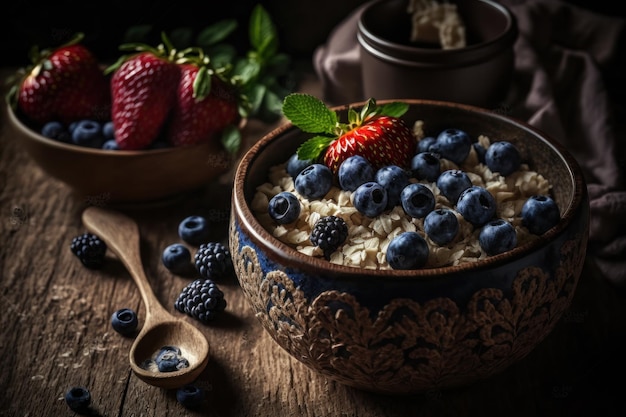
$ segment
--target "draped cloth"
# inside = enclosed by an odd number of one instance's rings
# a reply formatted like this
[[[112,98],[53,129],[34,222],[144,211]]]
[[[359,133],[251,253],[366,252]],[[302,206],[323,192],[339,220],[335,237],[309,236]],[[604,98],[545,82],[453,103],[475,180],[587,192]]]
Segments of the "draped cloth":
[[[517,19],[519,34],[515,44],[515,64],[513,81],[504,104],[509,114],[543,131],[564,145],[580,165],[584,174],[590,200],[590,228],[588,256],[598,267],[604,277],[613,284],[626,288],[626,189],[623,176],[626,142],[626,113],[619,118],[616,103],[612,98],[610,78],[607,74],[626,53],[626,19],[597,13],[557,0],[501,0],[500,3],[508,7]],[[360,55],[356,35],[358,18],[364,6],[360,6],[339,23],[324,43],[315,50],[313,60],[315,70],[321,81],[323,98],[330,106],[362,101]]]

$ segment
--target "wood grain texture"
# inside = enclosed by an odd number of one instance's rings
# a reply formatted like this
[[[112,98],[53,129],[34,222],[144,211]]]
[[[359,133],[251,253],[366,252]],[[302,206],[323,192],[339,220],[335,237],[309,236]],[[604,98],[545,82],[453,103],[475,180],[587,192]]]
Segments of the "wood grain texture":
[[[145,311],[139,292],[122,264],[111,252],[102,271],[86,270],[69,250],[70,239],[84,231],[80,216],[84,208],[98,199],[78,199],[62,184],[45,176],[13,138],[5,134],[3,112],[0,127],[0,306],[0,417],[27,416],[73,416],[62,397],[67,389],[81,384],[91,391],[95,416],[310,416],[371,417],[489,415],[525,416],[626,415],[626,407],[621,399],[624,385],[619,378],[626,369],[623,347],[626,340],[626,304],[624,295],[616,291],[599,276],[591,261],[587,262],[572,305],[553,332],[530,355],[501,374],[466,387],[402,397],[376,395],[340,385],[314,373],[279,348],[261,328],[234,279],[217,282],[229,303],[224,315],[210,326],[184,318],[201,329],[211,344],[212,355],[209,364],[196,382],[207,390],[207,401],[200,411],[185,410],[176,401],[175,392],[147,385],[132,373],[126,356],[134,339],[120,336],[110,328],[110,315],[122,306],[137,310],[141,324]],[[173,301],[191,278],[171,275],[159,261],[163,248],[179,240],[176,226],[185,217],[194,213],[206,216],[214,227],[212,238],[226,243],[230,197],[229,175],[184,196],[167,206],[123,209],[140,225],[142,262],[158,300],[174,315]],[[247,141],[258,139],[270,126],[252,126]],[[320,85],[308,78],[302,86],[303,91],[317,92]],[[617,375],[617,384],[607,378]]]

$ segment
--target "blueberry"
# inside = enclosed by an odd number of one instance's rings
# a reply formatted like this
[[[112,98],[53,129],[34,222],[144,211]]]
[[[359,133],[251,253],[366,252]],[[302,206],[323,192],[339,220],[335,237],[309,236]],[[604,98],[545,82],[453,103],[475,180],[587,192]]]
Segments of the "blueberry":
[[[292,192],[284,191],[277,194],[270,199],[268,206],[268,213],[273,220],[279,224],[285,224],[294,222],[299,217],[301,210],[301,206],[297,197]]]
[[[66,392],[64,397],[66,403],[72,411],[82,413],[87,411],[91,403],[91,395],[88,389],[84,387],[72,387]]]
[[[75,144],[80,146],[96,148],[101,148],[105,141],[105,139],[102,133],[102,124],[93,120],[82,120],[78,121],[72,132],[71,140]]]
[[[69,132],[61,122],[55,121],[50,121],[43,125],[41,129],[41,134],[48,138],[67,143],[71,141]]]
[[[504,176],[510,175],[511,174],[519,169],[521,162],[521,157],[519,151],[512,143],[505,141],[493,142],[487,149],[485,155],[485,163],[492,172],[497,172]]]
[[[494,255],[505,252],[514,248],[517,244],[517,237],[515,229],[510,222],[503,219],[494,219],[483,225],[479,235],[479,243],[481,248],[489,255]]]
[[[400,204],[401,194],[402,190],[409,184],[409,173],[402,168],[396,165],[389,165],[379,168],[375,175],[375,180],[387,190],[387,209],[390,209]]]
[[[161,257],[163,265],[170,271],[175,274],[184,274],[192,270],[191,253],[187,247],[180,243],[173,243],[165,248]]]
[[[193,215],[186,218],[179,224],[178,231],[179,237],[184,241],[192,245],[197,246],[209,240],[210,231],[208,221],[204,217],[197,215]]]
[[[554,226],[557,225],[560,219],[560,211],[555,201],[548,196],[542,195],[536,195],[528,198],[522,207],[521,213],[522,221],[522,225],[528,228],[531,233],[536,235],[540,235],[544,233]]]
[[[178,347],[172,346],[165,346],[160,349],[156,356],[155,361],[160,372],[171,372],[186,368],[190,365],[187,359],[181,356],[181,351]]]
[[[308,199],[317,199],[325,196],[332,187],[334,176],[331,170],[325,165],[317,163],[314,163],[303,169],[296,177],[294,186],[297,192]]]
[[[376,182],[372,181],[371,182],[367,182],[358,187],[352,194],[352,202],[354,207],[362,214],[368,217],[373,218],[381,214],[386,209],[388,198],[386,189],[381,185]]]
[[[102,146],[102,149],[107,150],[118,150],[120,149],[118,143],[113,139],[108,139],[110,140],[106,140]]]
[[[426,186],[419,183],[411,183],[404,188],[401,193],[401,204],[406,214],[414,218],[423,218],[434,209],[436,201],[433,192]]]
[[[288,173],[294,180],[301,171],[313,163],[313,160],[309,159],[303,160],[298,157],[297,153],[294,153],[287,162],[286,169]]]
[[[476,153],[479,162],[481,163],[485,163],[485,157],[486,151],[485,147],[481,144],[477,142],[474,142],[473,145],[472,145]]]
[[[203,403],[204,399],[204,391],[196,385],[188,384],[177,389],[176,396],[178,402],[186,408],[190,409],[194,409],[199,407]]]
[[[463,130],[451,128],[444,130],[438,135],[434,144],[430,146],[429,151],[436,153],[442,158],[448,159],[458,165],[462,164],[469,154],[472,144],[472,142],[468,134]]]
[[[496,210],[496,202],[494,197],[490,194],[488,190],[482,187],[473,185],[461,193],[457,202],[456,209],[468,222],[475,226],[481,226],[491,220],[495,214]]]
[[[440,174],[441,164],[439,157],[435,153],[429,152],[421,152],[412,157],[410,166],[411,168],[412,176],[419,180],[425,180],[431,182],[436,181],[436,180]]]
[[[367,159],[359,155],[354,155],[344,160],[339,167],[338,172],[338,178],[339,184],[342,190],[353,191],[364,183],[374,181],[375,175],[373,167]]]
[[[431,136],[427,136],[418,141],[416,149],[416,153],[428,152],[430,148],[430,146],[434,144],[436,140],[435,138]]]
[[[106,140],[116,139],[115,138],[115,136],[114,125],[112,121],[108,121],[103,124],[102,128],[102,132],[105,139]]]
[[[452,242],[457,235],[459,230],[459,223],[456,216],[452,210],[445,208],[440,208],[430,212],[424,219],[424,229],[429,238],[439,246],[444,246]]]
[[[450,203],[454,205],[458,200],[459,195],[466,189],[473,185],[467,173],[461,170],[447,170],[442,172],[436,182],[437,186],[443,195],[447,198]]]
[[[126,336],[133,334],[137,328],[138,324],[138,319],[137,315],[135,311],[129,308],[124,308],[118,310],[112,314],[111,320],[111,324],[114,330],[120,334]]]
[[[393,269],[400,270],[418,269],[424,265],[428,258],[429,251],[428,244],[422,236],[416,232],[403,232],[391,240],[386,251],[386,258],[388,263]]]

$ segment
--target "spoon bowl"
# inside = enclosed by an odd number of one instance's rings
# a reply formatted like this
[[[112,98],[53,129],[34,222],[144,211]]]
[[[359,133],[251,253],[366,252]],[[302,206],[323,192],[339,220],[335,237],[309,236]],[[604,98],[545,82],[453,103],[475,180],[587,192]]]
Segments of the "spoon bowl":
[[[118,257],[128,270],[139,290],[146,308],[146,319],[129,352],[130,365],[136,376],[148,384],[168,389],[177,388],[194,381],[206,367],[209,359],[209,344],[204,334],[196,327],[184,320],[174,317],[161,305],[151,288],[142,266],[139,248],[139,230],[137,225],[132,219],[121,213],[92,205],[83,211],[82,220],[88,231],[99,236]],[[189,366],[174,372],[161,372],[146,368],[142,365],[164,346],[177,346],[181,351],[181,355],[188,360]]]

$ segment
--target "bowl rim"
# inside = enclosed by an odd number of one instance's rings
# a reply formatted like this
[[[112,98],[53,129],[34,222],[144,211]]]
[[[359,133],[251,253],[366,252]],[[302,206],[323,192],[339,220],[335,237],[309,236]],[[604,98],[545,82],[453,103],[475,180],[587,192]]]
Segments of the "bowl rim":
[[[357,33],[359,40],[362,45],[370,50],[373,48],[372,43],[385,48],[391,48],[405,56],[419,53],[421,57],[425,59],[439,57],[468,55],[468,59],[476,60],[475,51],[487,49],[492,45],[500,43],[506,44],[514,42],[518,34],[517,22],[515,17],[508,7],[500,3],[490,0],[472,0],[478,3],[483,3],[488,6],[497,11],[506,19],[506,27],[501,33],[494,37],[480,42],[470,44],[461,48],[447,49],[439,49],[425,48],[393,42],[383,38],[371,31],[364,23],[362,17],[366,13],[374,6],[375,6],[388,0],[371,0],[361,11],[357,21],[358,33]],[[397,61],[410,63],[412,61],[395,58]]]
[[[383,277],[387,279],[436,279],[471,271],[490,268],[502,265],[523,257],[546,245],[566,230],[573,220],[586,198],[586,189],[581,169],[574,157],[558,142],[542,131],[518,119],[475,106],[438,100],[420,99],[387,99],[377,101],[380,105],[396,101],[406,102],[410,105],[431,105],[443,107],[454,107],[462,110],[481,113],[504,121],[530,133],[550,147],[563,160],[573,187],[572,197],[567,207],[561,209],[561,222],[537,238],[506,252],[488,257],[475,262],[467,262],[457,265],[409,270],[379,269],[367,269],[330,263],[326,260],[301,253],[275,237],[260,224],[245,198],[245,185],[250,165],[275,138],[298,129],[290,122],[286,122],[265,135],[250,148],[240,160],[234,176],[232,198],[232,217],[245,226],[251,240],[264,250],[270,250],[276,256],[290,265],[297,265],[298,269],[310,271],[320,275],[333,276],[339,275],[347,279],[374,279]],[[334,111],[344,111],[351,107],[361,108],[367,101],[362,101],[343,105],[331,107]]]

